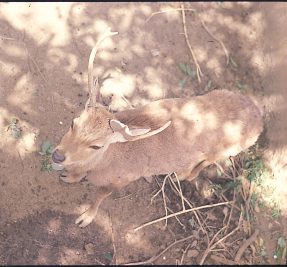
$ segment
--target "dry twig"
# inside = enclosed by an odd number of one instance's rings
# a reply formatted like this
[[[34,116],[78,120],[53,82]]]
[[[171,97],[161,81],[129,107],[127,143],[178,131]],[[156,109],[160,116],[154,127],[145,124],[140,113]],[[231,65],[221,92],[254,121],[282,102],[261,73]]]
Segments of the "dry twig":
[[[146,23],[155,15],[166,13],[171,12],[178,11],[182,11],[181,7],[180,9],[173,9],[162,11],[152,13],[146,20],[145,23]],[[185,9],[185,11],[190,11],[194,12],[197,10],[193,9]]]
[[[233,204],[232,204],[228,220],[226,226],[226,228],[224,234],[226,234],[229,227],[229,226],[232,216],[235,204],[234,205],[235,201],[235,197],[236,193],[235,194],[235,189],[233,189]]]
[[[177,216],[175,216],[175,218],[184,230],[186,231],[186,228],[184,224],[179,220]],[[167,208],[171,213],[175,213],[174,212],[171,208],[167,207]]]
[[[184,264],[183,263],[184,258],[187,252],[189,247],[190,247],[191,244],[188,244],[186,248],[183,252],[180,262],[180,265]]]
[[[171,177],[170,176],[169,182],[174,186],[172,187],[171,187],[175,192],[177,194],[185,201],[190,208],[193,208],[193,206],[183,195],[177,187],[175,183]],[[206,231],[201,222],[202,218],[200,214],[195,211],[193,211],[194,214],[201,229],[206,235],[208,239],[208,235]],[[206,224],[204,221],[203,223],[206,225]],[[174,189],[175,187],[175,191]]]
[[[223,237],[219,240],[213,244],[212,244],[215,240],[215,239],[219,234],[222,230],[226,228],[226,226],[221,229],[215,234],[210,243],[205,251],[201,260],[199,264],[199,265],[203,265],[204,262],[210,251],[216,247],[219,244],[227,238],[233,234],[237,231],[238,231],[241,225],[242,217],[242,212],[241,212],[238,224],[238,226],[228,234]]]
[[[224,44],[222,41],[212,34],[204,22],[200,17],[198,14],[198,16],[200,21],[203,27],[209,35],[221,45],[225,54],[226,58],[226,65],[230,64],[229,63],[230,58],[229,57],[229,53]]]
[[[175,176],[177,181],[180,195],[181,196],[182,208],[184,211],[186,209],[184,203],[182,190],[180,184],[180,182],[178,178],[176,173],[174,173]],[[172,179],[170,175],[169,177],[171,179]]]
[[[13,38],[8,37],[0,36],[1,39],[7,40],[14,41],[18,43],[23,45],[26,51],[27,57],[29,61],[29,58],[32,62],[34,66],[38,72],[45,83],[47,84],[47,81],[41,71],[37,63],[36,62],[31,56],[27,47],[26,43],[24,41]],[[24,34],[25,36],[25,33]]]
[[[204,209],[213,207],[217,206],[226,205],[230,203],[231,203],[231,201],[229,202],[225,202],[219,203],[208,205],[197,207],[189,209],[183,210],[185,211],[180,211],[173,214],[168,215],[152,221],[146,223],[134,229],[134,231],[137,231],[147,226],[161,221],[175,216],[187,213],[192,211]]]
[[[244,252],[250,244],[251,245],[255,240],[256,242],[256,239],[259,233],[259,231],[257,228],[250,238],[247,239],[241,246],[236,254],[235,258],[235,262],[239,262]]]
[[[201,82],[201,76],[203,76],[203,74],[197,60],[195,56],[195,54],[191,46],[189,41],[187,32],[185,16],[185,11],[183,3],[181,6],[182,16],[183,25],[185,40],[186,38],[186,42],[191,53],[193,59],[196,66],[197,73],[197,77],[200,84]]]
[[[116,251],[115,242],[114,236],[113,227],[112,221],[110,213],[109,214],[110,225],[111,231],[112,242],[114,253],[113,251],[113,256],[111,262],[111,264],[113,264],[117,265]]]
[[[162,192],[162,194],[164,205],[165,213],[167,217],[168,214],[168,210],[167,212],[168,208],[166,202],[166,198],[164,190],[165,188],[166,180],[168,179],[169,175],[166,175],[165,177],[162,185],[156,194],[151,198],[151,203],[155,197],[161,192]],[[168,227],[167,226],[167,219],[165,220],[165,224],[164,228]]]

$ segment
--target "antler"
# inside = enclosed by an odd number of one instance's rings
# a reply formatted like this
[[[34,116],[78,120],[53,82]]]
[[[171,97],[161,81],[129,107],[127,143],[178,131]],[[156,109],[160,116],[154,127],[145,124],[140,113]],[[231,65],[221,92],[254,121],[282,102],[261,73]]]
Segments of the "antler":
[[[97,103],[98,79],[96,79],[96,83],[94,88],[93,84],[93,78],[92,74],[93,68],[93,63],[97,52],[100,45],[107,37],[112,36],[118,34],[118,32],[111,32],[111,28],[109,27],[103,35],[98,41],[95,46],[92,50],[89,58],[88,69],[88,86],[90,97],[88,106],[93,106]]]

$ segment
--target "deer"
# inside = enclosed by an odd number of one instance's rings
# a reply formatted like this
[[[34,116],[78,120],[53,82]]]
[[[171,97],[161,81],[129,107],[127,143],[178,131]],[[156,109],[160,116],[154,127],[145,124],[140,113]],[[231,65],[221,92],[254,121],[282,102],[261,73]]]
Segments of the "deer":
[[[96,216],[100,205],[113,191],[121,189],[142,177],[149,177],[164,174],[176,173],[179,181],[195,179],[204,168],[218,161],[237,154],[255,144],[263,129],[262,113],[257,104],[248,96],[244,94],[224,89],[218,89],[202,95],[185,98],[170,98],[153,101],[145,105],[116,112],[110,112],[107,107],[99,103],[99,79],[92,76],[94,60],[99,46],[104,39],[117,33],[109,29],[92,49],[89,59],[88,70],[88,82],[89,96],[84,108],[79,116],[74,118],[70,127],[52,153],[53,162],[63,168],[64,172],[60,175],[60,179],[67,183],[74,183],[79,182],[85,177],[96,187],[97,191],[94,203],[76,219],[75,223],[81,227],[85,227],[91,223]]]

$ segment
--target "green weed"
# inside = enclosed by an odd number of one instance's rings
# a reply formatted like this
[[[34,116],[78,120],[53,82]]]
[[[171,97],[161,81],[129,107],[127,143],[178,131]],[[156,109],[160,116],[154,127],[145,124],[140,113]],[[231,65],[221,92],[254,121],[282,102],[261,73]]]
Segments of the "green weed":
[[[248,88],[248,86],[240,81],[238,80],[235,81],[235,86],[241,91],[246,91]]]
[[[47,140],[42,143],[39,153],[42,157],[41,162],[41,171],[46,171],[51,172],[53,170],[52,165],[50,158],[54,148],[53,149],[53,145]]]
[[[18,124],[19,120],[16,118],[12,118],[9,124],[6,129],[8,130],[6,131],[10,131],[11,136],[16,139],[17,139],[21,138],[22,134],[22,130]]]
[[[195,77],[196,77],[196,71],[192,69],[189,65],[184,63],[181,63],[177,66],[179,66],[179,68],[186,77],[183,79],[179,81],[179,85],[182,90],[186,84],[186,82],[187,82],[191,80]]]

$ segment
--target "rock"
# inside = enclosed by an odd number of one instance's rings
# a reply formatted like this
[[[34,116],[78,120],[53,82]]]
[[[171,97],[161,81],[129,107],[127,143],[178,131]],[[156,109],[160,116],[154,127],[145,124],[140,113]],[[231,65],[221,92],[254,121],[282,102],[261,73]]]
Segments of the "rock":
[[[154,49],[150,50],[150,51],[153,57],[154,56],[155,57],[160,55],[160,51],[157,49]]]

